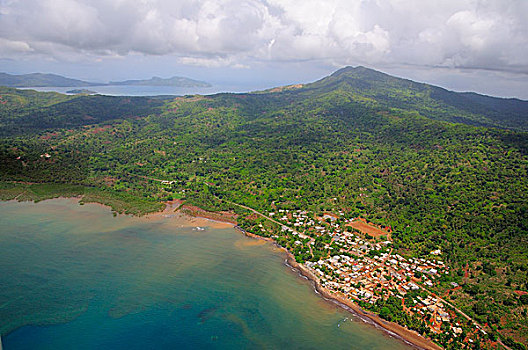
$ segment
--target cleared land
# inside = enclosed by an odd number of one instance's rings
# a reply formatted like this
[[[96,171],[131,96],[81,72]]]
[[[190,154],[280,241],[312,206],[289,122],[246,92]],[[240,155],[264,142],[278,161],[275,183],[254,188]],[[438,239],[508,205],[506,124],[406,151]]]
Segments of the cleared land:
[[[358,219],[346,225],[356,229],[365,234],[368,234],[374,237],[387,236],[385,237],[390,238],[390,233],[381,229],[378,227],[369,224],[363,221]]]

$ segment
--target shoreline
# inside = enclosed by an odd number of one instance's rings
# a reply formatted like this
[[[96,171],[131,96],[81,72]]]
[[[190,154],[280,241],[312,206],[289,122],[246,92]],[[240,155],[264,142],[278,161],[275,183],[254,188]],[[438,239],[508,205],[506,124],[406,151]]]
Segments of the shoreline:
[[[218,222],[229,224],[236,227],[236,214],[225,212],[214,212],[208,211],[196,206],[186,204],[179,200],[169,202],[164,202],[166,208],[159,213],[169,212],[174,213],[180,213],[187,216],[197,218],[202,218]]]
[[[396,323],[384,320],[376,314],[363,309],[358,305],[352,301],[344,299],[341,297],[332,293],[321,285],[317,276],[316,276],[303,265],[296,262],[293,256],[289,252],[285,264],[309,280],[313,284],[315,291],[319,294],[326,300],[335,304],[356,316],[365,322],[370,324],[407,344],[419,349],[428,350],[441,350],[442,348],[428,339],[422,336],[416,332],[408,329]]]
[[[220,228],[230,228],[236,226],[236,222],[222,213],[217,213],[209,212],[197,207],[185,205],[179,200],[173,200],[175,201],[163,202],[165,208],[158,212],[149,213],[143,217],[148,219],[155,218],[160,218],[183,217],[189,220],[190,223],[197,224],[197,221],[202,221],[203,226],[210,226]],[[201,224],[196,226],[202,226]]]
[[[207,220],[205,223],[208,227],[207,222],[233,228],[240,233],[247,237],[271,243],[282,252],[286,255],[285,265],[289,267],[308,280],[313,285],[315,292],[319,294],[325,301],[331,302],[336,305],[349,312],[363,321],[381,330],[386,334],[396,338],[405,343],[418,349],[429,350],[439,350],[443,349],[430,340],[425,338],[416,332],[408,329],[398,324],[381,319],[378,315],[363,309],[352,301],[344,299],[330,292],[320,284],[319,278],[315,275],[303,265],[298,263],[293,255],[285,248],[278,245],[276,241],[269,237],[263,237],[246,231],[237,225],[231,218],[227,218],[223,215],[209,212],[197,207],[181,205],[183,203],[167,202],[163,202],[165,208],[161,211],[150,213],[144,216],[138,216],[136,217],[145,219],[158,218],[171,218],[167,215],[177,215],[191,219],[200,219]],[[75,201],[79,206],[83,196],[65,197],[61,196],[44,200],[63,199],[67,199]],[[111,209],[111,207],[105,204],[97,202],[90,202],[86,204],[92,204]],[[122,214],[134,217],[137,215],[127,214]],[[189,220],[192,224],[194,220]],[[174,204],[178,205],[175,209]],[[13,200],[18,202],[17,198]]]
[[[363,309],[352,301],[344,299],[330,292],[320,284],[319,278],[304,266],[296,261],[294,256],[286,249],[278,245],[273,239],[256,235],[246,231],[236,225],[235,229],[247,237],[270,242],[287,255],[284,264],[308,280],[313,285],[315,292],[321,296],[326,301],[331,302],[354,315],[364,322],[369,324],[389,335],[415,348],[425,350],[441,350],[441,347],[414,331],[406,328],[396,323],[384,320],[376,314]]]

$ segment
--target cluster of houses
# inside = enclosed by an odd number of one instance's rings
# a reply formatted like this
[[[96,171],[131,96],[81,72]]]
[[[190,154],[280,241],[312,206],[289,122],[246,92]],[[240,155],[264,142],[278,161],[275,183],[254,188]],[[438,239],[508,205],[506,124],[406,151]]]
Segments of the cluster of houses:
[[[390,296],[395,296],[403,300],[407,292],[420,290],[419,282],[431,287],[442,273],[449,273],[449,269],[442,261],[423,259],[407,259],[398,254],[392,254],[391,241],[378,242],[374,243],[363,239],[347,232],[333,233],[333,240],[340,248],[340,255],[336,255],[314,262],[306,262],[306,266],[319,277],[322,285],[326,288],[350,300],[367,302],[373,304],[380,298],[386,299]],[[449,322],[455,314],[451,312],[439,301],[431,296],[425,299],[417,297],[411,305],[405,305],[406,311],[424,318],[429,316],[428,323],[432,331],[439,333],[443,322]]]
[[[289,210],[279,209],[277,213],[273,212],[269,212],[269,216],[280,216],[278,219],[293,226],[297,228],[301,227],[303,228],[307,228],[315,225],[315,221],[308,216],[308,212],[299,210],[289,212]],[[289,222],[291,218],[293,222]]]
[[[412,298],[411,305],[405,305],[405,295],[412,291],[420,291],[420,283],[427,287],[432,287],[441,274],[449,274],[449,268],[445,263],[438,259],[443,253],[439,250],[433,250],[430,255],[436,257],[432,259],[416,258],[405,258],[397,253],[393,253],[391,241],[387,240],[379,242],[375,242],[364,239],[354,233],[343,230],[337,222],[338,216],[329,214],[318,217],[306,211],[299,210],[293,211],[279,209],[279,211],[268,213],[284,223],[283,230],[295,233],[300,231],[331,235],[332,241],[325,247],[332,253],[328,256],[315,262],[305,262],[306,267],[319,277],[322,286],[335,293],[352,301],[361,301],[373,304],[379,299],[394,296],[402,299],[402,304],[407,312],[425,319],[433,332],[440,333],[442,324],[447,322],[452,333],[455,337],[461,333],[461,328],[451,321],[456,320],[456,314],[439,300],[430,295],[426,298],[416,297]],[[339,252],[333,250],[337,245]],[[344,224],[351,220],[343,220]]]
[[[438,249],[431,251],[428,258],[406,258],[393,251],[389,235],[378,235],[378,240],[370,240],[348,229],[349,224],[360,218],[346,219],[342,211],[337,214],[325,213],[319,216],[307,211],[279,209],[267,215],[282,223],[281,232],[299,237],[293,244],[298,245],[308,244],[310,251],[315,241],[311,237],[327,235],[331,237],[330,242],[325,244],[326,256],[314,262],[308,261],[304,263],[307,269],[317,276],[322,286],[343,298],[356,302],[360,301],[373,304],[381,298],[385,299],[391,296],[401,299],[404,311],[422,319],[432,332],[439,336],[448,335],[460,345],[471,348],[475,341],[485,339],[487,334],[479,325],[467,328],[467,320],[463,319],[452,307],[428,291],[429,286],[433,288],[443,274],[449,274],[449,268],[441,259],[442,251]],[[453,289],[459,287],[457,283],[452,282]]]

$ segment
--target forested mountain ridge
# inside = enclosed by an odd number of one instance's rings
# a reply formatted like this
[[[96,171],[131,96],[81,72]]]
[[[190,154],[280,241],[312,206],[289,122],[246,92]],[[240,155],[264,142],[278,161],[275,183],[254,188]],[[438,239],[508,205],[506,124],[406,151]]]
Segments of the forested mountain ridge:
[[[0,86],[0,136],[35,133],[44,130],[73,127],[94,124],[110,120],[148,115],[152,113],[163,104],[162,98],[132,97],[110,96],[93,95],[89,96],[85,95],[74,96],[61,94],[53,92],[37,92],[33,90],[22,90]]]
[[[351,98],[359,102],[375,104],[394,110],[414,110],[427,117],[434,119],[480,126],[491,126],[528,131],[528,101],[512,98],[508,99],[492,97],[473,93],[458,93],[434,86],[396,77],[360,66],[360,67],[348,67],[341,69],[329,76],[311,84],[307,84],[297,93],[322,93],[334,90],[340,90],[352,93]]]
[[[24,198],[31,198],[31,185],[14,185],[12,181],[58,183],[87,188],[97,188],[116,198],[141,198],[141,205],[177,198],[209,210],[233,210],[239,214],[239,225],[250,232],[267,235],[258,225],[268,225],[225,201],[239,203],[263,212],[282,210],[304,210],[319,214],[342,212],[345,218],[362,217],[374,223],[391,227],[395,248],[401,255],[426,258],[434,249],[440,249],[452,273],[443,276],[436,291],[482,323],[491,324],[489,332],[527,343],[526,307],[519,296],[528,289],[528,133],[481,126],[490,125],[526,130],[526,102],[450,92],[359,67],[343,69],[315,83],[248,94],[225,94],[181,97],[164,100],[137,100],[139,111],[134,113],[135,103],[127,104],[125,98],[110,99],[104,96],[69,96],[31,92],[26,104],[16,108],[9,102],[0,105],[3,136],[0,142],[1,177],[6,198],[23,186]],[[331,254],[323,236],[317,236],[311,256],[304,245],[294,245],[295,238],[277,233],[279,243],[292,251],[301,262]],[[100,119],[75,118],[91,108],[99,111]],[[13,137],[8,134],[18,119],[24,122]],[[111,107],[118,111],[130,105],[130,113],[109,113]],[[9,91],[9,98],[16,101],[20,92]],[[461,289],[452,290],[452,282],[462,285]],[[54,122],[42,126],[42,119]],[[498,118],[499,111],[509,111]]]

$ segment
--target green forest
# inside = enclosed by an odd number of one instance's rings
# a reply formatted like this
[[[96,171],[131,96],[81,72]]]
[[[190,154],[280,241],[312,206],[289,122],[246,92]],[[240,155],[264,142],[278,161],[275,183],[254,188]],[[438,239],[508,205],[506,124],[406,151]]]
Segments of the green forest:
[[[75,96],[0,88],[0,193],[2,199],[40,200],[66,194],[111,205],[116,212],[140,215],[161,209],[163,201],[179,199],[209,211],[230,211],[238,214],[237,224],[249,232],[268,236],[277,231],[279,244],[290,249],[301,262],[330,254],[325,245],[327,237],[318,235],[311,255],[293,245],[293,238],[273,224],[232,203],[243,205],[264,213],[286,210],[304,210],[316,213],[343,213],[343,218],[362,217],[373,223],[391,227],[394,246],[403,256],[426,257],[435,249],[440,249],[452,272],[444,277],[436,291],[483,324],[513,347],[521,349],[528,345],[527,305],[528,273],[528,102],[455,92],[390,76],[360,67],[343,69],[315,83],[253,93],[154,98],[141,97]],[[390,299],[379,311],[386,313],[392,308]],[[462,288],[451,292],[450,282],[457,282]],[[270,230],[259,230],[259,223]]]

